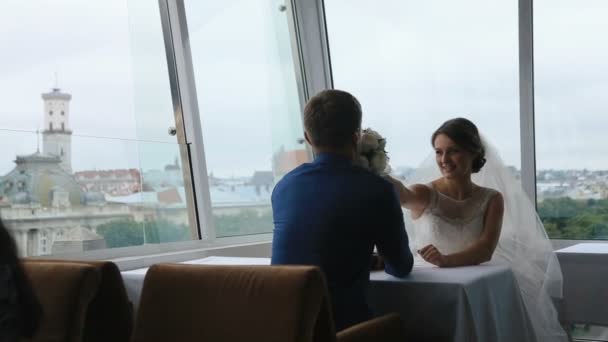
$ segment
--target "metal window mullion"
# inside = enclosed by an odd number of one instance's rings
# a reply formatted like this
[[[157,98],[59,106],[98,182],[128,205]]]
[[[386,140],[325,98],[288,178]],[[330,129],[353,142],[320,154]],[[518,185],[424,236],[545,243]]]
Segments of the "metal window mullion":
[[[291,0],[293,11],[294,23],[297,27],[295,31],[299,33],[298,42],[299,40],[301,58],[307,95],[307,99],[318,92],[325,89],[332,88],[331,68],[329,54],[329,48],[327,38],[323,0]]]
[[[184,4],[184,0],[159,0],[168,61],[170,77],[172,84],[172,93],[174,97],[174,108],[178,138],[187,147],[188,159],[190,163],[189,175],[188,179],[192,179],[192,185],[185,184],[186,189],[192,189],[189,196],[193,199],[194,205],[188,208],[190,213],[196,213],[198,218],[197,222],[202,239],[210,241],[214,240],[216,236],[215,228],[213,219],[207,168],[203,140],[203,136],[198,105],[198,100],[196,91],[193,66]]]
[[[519,75],[520,97],[520,125],[521,147],[521,179],[524,190],[532,202],[536,205],[536,163],[535,152],[534,87],[533,21],[533,0],[519,0],[519,9],[518,13],[519,25]]]
[[[333,84],[327,35],[323,0],[291,0],[289,4],[292,15],[289,24],[293,43],[292,48],[294,54],[296,69],[296,74],[303,87],[300,98],[302,109],[310,97],[323,90],[333,88]],[[307,144],[307,150],[312,158],[312,151]]]
[[[298,90],[298,94],[301,108],[303,107],[310,96],[309,95],[306,78],[305,67],[303,61],[303,52],[301,38],[300,28],[298,24],[299,20],[298,17],[296,0],[292,0],[286,4],[286,10],[289,14],[287,17],[293,60],[294,69]]]

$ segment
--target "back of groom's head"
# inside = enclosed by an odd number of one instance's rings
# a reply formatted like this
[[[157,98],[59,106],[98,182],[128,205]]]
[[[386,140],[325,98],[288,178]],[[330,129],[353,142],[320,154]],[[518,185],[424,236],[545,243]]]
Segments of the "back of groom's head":
[[[338,149],[354,145],[356,137],[361,127],[362,113],[360,104],[356,98],[348,92],[333,89],[322,91],[311,98],[306,105],[304,111],[304,125],[309,141],[314,147],[323,148]]]

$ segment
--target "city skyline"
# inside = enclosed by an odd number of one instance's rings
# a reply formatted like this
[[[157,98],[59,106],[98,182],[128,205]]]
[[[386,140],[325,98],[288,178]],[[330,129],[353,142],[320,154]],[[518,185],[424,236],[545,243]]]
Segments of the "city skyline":
[[[12,169],[15,155],[30,154],[36,150],[36,130],[41,127],[42,109],[40,94],[57,85],[74,95],[72,113],[74,170],[131,168],[160,169],[180,153],[175,140],[166,131],[174,122],[162,33],[157,5],[141,1],[109,1],[91,4],[60,0],[52,3],[11,1],[1,4],[0,41],[10,47],[0,57],[0,142],[7,147],[0,152],[0,174]],[[468,1],[478,12],[466,11],[467,7],[447,3],[427,4],[388,1],[389,11],[361,0],[354,6],[336,0],[326,1],[331,54],[336,87],[344,87],[360,99],[364,113],[364,126],[371,126],[387,136],[392,165],[416,167],[431,151],[428,136],[445,119],[460,115],[470,116],[499,149],[506,163],[519,167],[519,131],[517,51],[517,5]],[[267,112],[274,96],[265,86],[255,87],[262,75],[269,72],[293,72],[277,66],[275,52],[286,48],[278,45],[271,26],[258,24],[271,20],[276,13],[265,7],[244,1],[232,1],[219,4],[196,4],[205,8],[204,16],[191,18],[192,29],[215,37],[213,49],[198,48],[206,55],[206,70],[224,70],[227,63],[231,65],[231,74],[210,73],[201,75],[220,85],[212,105],[199,100],[201,111],[207,111],[202,119],[208,171],[221,176],[242,176],[270,168],[273,152],[271,127],[273,123]],[[603,131],[608,124],[601,95],[607,91],[605,49],[589,40],[576,40],[577,33],[558,23],[565,17],[586,24],[577,26],[580,36],[590,37],[601,25],[602,10],[606,5],[596,1],[593,6],[599,10],[570,11],[566,1],[554,9],[543,2],[535,2],[537,165],[539,169],[608,169]],[[226,88],[241,83],[248,92],[235,94],[249,103],[260,103],[255,107],[233,105],[229,111],[220,104],[235,102]],[[338,28],[354,29],[350,18],[366,18],[367,23],[383,23],[373,32],[363,25],[361,34],[342,34]],[[470,71],[467,51],[480,56]],[[432,13],[442,22],[425,21]],[[443,29],[445,25],[453,25],[452,34]],[[453,65],[461,67],[462,72],[455,74]],[[473,94],[474,98],[463,102],[466,94]],[[464,15],[471,15],[471,20],[463,22]],[[575,63],[566,69],[563,63]],[[291,112],[280,115],[300,116]],[[249,59],[240,58],[247,51]],[[480,26],[493,28],[479,31]],[[494,15],[502,12],[500,21]],[[566,37],[568,44],[559,43]]]
[[[88,3],[75,0],[27,1],[8,0],[0,5],[0,43],[7,47],[0,56],[0,173],[0,213],[24,256],[72,253],[191,240],[274,232],[270,195],[277,180],[309,157],[302,144],[300,78],[294,70],[312,65],[295,65],[286,11],[280,9],[281,0],[255,2],[246,0],[184,1],[197,98],[185,99],[198,107],[203,145],[191,150],[204,153],[208,181],[205,187],[184,178],[188,163],[169,128],[181,123],[180,108],[174,107],[166,58],[166,52],[157,3],[144,0],[110,0]],[[391,0],[378,4],[367,1],[325,0],[333,86],[352,92],[363,106],[363,128],[370,127],[385,135],[392,168],[408,175],[433,152],[429,137],[444,120],[459,116],[471,118],[517,176],[520,162],[518,20],[516,3],[480,0],[422,2]],[[598,33],[608,29],[598,1],[596,14],[551,9],[552,3],[535,1],[535,43],[536,167],[536,209],[552,239],[608,239],[608,161],[604,129],[608,126],[607,103],[608,50],[598,43]],[[56,87],[71,96],[69,124],[50,116],[41,99]],[[70,151],[65,146],[65,131],[69,131]],[[191,201],[195,190],[204,203]]]
[[[30,143],[27,147],[24,143],[23,153],[16,153],[10,160],[0,160],[0,174],[5,174],[14,167],[14,161],[17,156],[26,156],[42,150],[41,148],[43,132],[42,118],[39,127],[36,131],[31,131],[16,129],[6,129],[0,128],[0,132],[7,134],[15,133],[15,135],[28,134],[35,138],[35,149]],[[111,170],[139,168],[137,160],[141,158],[137,155],[138,149],[133,147],[130,162],[123,163],[113,163],[107,167],[97,167],[89,168],[83,167],[75,168],[74,172],[80,172],[96,170]],[[107,140],[116,141],[122,144],[129,144],[136,145],[143,142],[141,140],[133,139],[127,139],[89,136],[79,135],[76,131],[73,135],[77,139],[74,141],[78,142],[80,138],[85,140],[90,139],[89,143],[94,142],[99,142]],[[217,173],[212,170],[208,173],[224,178],[237,177],[245,177],[252,174],[256,171],[260,171],[263,169],[256,169],[249,172],[240,173],[231,172],[228,174]],[[608,169],[593,169],[592,168],[551,168],[537,169],[537,173],[549,170],[585,170],[600,171]],[[166,165],[170,165],[177,156],[175,153],[173,160],[169,160],[165,163],[142,171],[158,170],[162,170]],[[413,164],[400,165],[392,164],[393,168],[405,168],[416,169],[417,166]],[[168,143],[152,142],[147,142],[157,144],[172,145]],[[510,165],[518,171],[519,167]],[[44,116],[44,112],[41,110],[40,116]],[[432,150],[428,155],[432,155]],[[76,164],[79,165],[78,158]],[[27,150],[31,145],[31,149]]]

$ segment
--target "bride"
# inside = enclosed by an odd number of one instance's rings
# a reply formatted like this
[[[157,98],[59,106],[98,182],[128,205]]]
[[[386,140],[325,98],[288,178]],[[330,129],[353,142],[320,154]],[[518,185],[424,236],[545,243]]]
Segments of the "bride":
[[[409,210],[413,224],[408,225],[410,238],[422,259],[439,267],[452,267],[474,265],[489,261],[510,265],[518,283],[538,341],[567,341],[566,334],[559,324],[551,297],[560,298],[562,285],[561,271],[550,242],[532,204],[521,188],[515,177],[499,158],[497,152],[482,140],[476,126],[469,120],[457,117],[442,124],[433,134],[431,140],[435,155],[424,162],[414,177],[414,184],[406,188],[398,179],[387,177],[397,188],[402,206]]]

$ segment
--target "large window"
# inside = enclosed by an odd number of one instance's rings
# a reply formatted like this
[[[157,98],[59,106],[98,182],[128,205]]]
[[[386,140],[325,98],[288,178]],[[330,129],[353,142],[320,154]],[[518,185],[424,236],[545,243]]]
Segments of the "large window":
[[[184,183],[182,152],[176,137],[167,134],[168,127],[175,125],[170,85],[158,2],[111,0],[92,2],[57,1],[9,1],[0,3],[0,41],[3,47],[0,57],[0,164],[0,214],[15,238],[23,255],[42,255],[186,240],[198,237],[196,226],[188,217],[189,204]]]
[[[430,135],[445,120],[456,117],[467,117],[477,124],[482,133],[497,147],[505,161],[516,169],[520,168],[518,61],[518,2],[477,0],[459,1],[384,1],[380,4],[370,1],[326,0],[325,4],[334,87],[349,91],[359,99],[363,108],[363,125],[372,127],[387,137],[387,150],[396,174],[405,178],[432,152]]]
[[[284,174],[311,157],[302,141],[301,111],[305,97],[301,82],[312,88],[328,83],[323,65],[316,63],[325,58],[323,35],[311,33],[312,18],[291,18],[291,2],[280,0],[187,1],[167,4],[142,0],[111,0],[93,4],[59,0],[52,3],[40,1],[4,1],[0,6],[0,42],[6,47],[0,55],[0,164],[0,215],[10,228],[24,255],[41,255],[199,239],[198,213],[202,215],[201,236],[222,237],[272,232],[270,198],[274,185]],[[389,139],[387,147],[395,174],[405,179],[432,151],[428,138],[446,119],[461,116],[472,119],[517,175],[520,168],[520,128],[518,3],[476,0],[384,1],[382,5],[362,0],[324,0],[333,84],[359,97],[364,111],[364,126],[374,128]],[[551,237],[570,239],[608,239],[608,164],[603,156],[608,150],[600,131],[607,125],[605,93],[608,89],[608,63],[598,33],[608,28],[601,15],[608,10],[602,1],[586,1],[584,7],[562,1],[534,1],[535,124],[538,209]],[[176,6],[179,10],[177,25],[188,30],[176,34],[172,17]],[[180,106],[183,93],[194,94],[189,106]],[[210,198],[195,209],[194,197]],[[296,32],[303,33],[302,47],[296,45]],[[185,37],[184,45],[173,45],[176,36]],[[180,89],[184,78],[194,79],[194,83]],[[316,62],[301,67],[300,58]]]
[[[608,239],[608,148],[605,131],[608,126],[608,51],[603,34],[608,30],[608,22],[604,19],[608,13],[608,4],[604,1],[586,1],[582,2],[534,0],[535,103],[538,211],[551,237],[567,239]]]
[[[283,175],[302,162],[308,161],[309,157],[304,145],[298,140],[302,137],[301,106],[296,78],[288,21],[290,13],[283,0],[253,1],[246,0],[214,1],[190,0],[185,3],[205,152],[214,225],[217,237],[271,232],[273,228],[270,198],[274,185]]]

